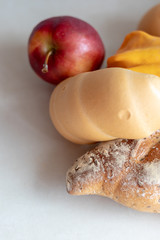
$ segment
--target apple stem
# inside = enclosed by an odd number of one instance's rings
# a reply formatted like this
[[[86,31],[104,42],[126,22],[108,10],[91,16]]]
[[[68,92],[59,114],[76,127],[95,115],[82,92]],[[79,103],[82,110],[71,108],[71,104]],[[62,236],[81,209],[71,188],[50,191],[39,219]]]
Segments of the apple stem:
[[[49,50],[46,56],[45,61],[43,65],[42,71],[43,73],[47,73],[48,71],[48,61],[51,54],[53,54],[54,51],[53,50],[52,48],[50,51]]]

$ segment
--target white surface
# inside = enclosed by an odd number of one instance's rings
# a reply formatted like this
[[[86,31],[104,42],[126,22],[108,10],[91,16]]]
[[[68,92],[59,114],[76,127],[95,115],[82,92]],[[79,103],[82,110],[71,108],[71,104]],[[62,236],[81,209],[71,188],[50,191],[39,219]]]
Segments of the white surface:
[[[68,240],[75,239],[79,240],[110,239],[143,239],[148,240],[160,237],[160,215],[154,214],[141,213],[124,207],[104,197],[92,196],[84,196],[78,197],[68,195],[65,188],[65,173],[75,159],[83,153],[88,148],[73,144],[63,139],[56,131],[50,122],[48,111],[48,103],[53,87],[38,78],[29,66],[27,54],[27,41],[32,28],[40,21],[51,16],[62,15],[71,15],[87,21],[97,29],[103,40],[106,50],[106,56],[105,60],[117,50],[126,34],[131,31],[136,29],[138,23],[143,14],[152,6],[160,2],[155,0],[134,1],[130,0],[83,0],[79,1],[69,0],[29,0],[11,0],[5,1],[1,0],[1,6],[0,23],[1,27],[0,46],[0,240]]]

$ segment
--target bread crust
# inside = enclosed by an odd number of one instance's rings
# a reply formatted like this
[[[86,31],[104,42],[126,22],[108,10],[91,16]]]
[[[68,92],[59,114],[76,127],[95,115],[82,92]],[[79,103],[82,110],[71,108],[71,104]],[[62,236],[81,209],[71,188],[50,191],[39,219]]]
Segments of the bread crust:
[[[148,137],[140,140],[119,139],[100,143],[96,147],[77,159],[73,166],[67,171],[66,179],[67,191],[71,194],[75,195],[94,194],[108,197],[126,206],[140,211],[149,212],[160,212],[160,129]]]

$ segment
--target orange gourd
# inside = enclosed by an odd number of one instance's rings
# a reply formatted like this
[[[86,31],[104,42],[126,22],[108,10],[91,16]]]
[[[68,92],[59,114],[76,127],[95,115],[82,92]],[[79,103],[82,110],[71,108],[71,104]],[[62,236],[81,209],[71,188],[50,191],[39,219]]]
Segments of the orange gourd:
[[[121,46],[118,50],[116,54],[108,58],[107,63],[107,67],[120,67],[129,69],[137,72],[141,72],[160,76],[160,37],[156,37],[146,33],[142,31],[136,31],[129,33],[125,38]]]

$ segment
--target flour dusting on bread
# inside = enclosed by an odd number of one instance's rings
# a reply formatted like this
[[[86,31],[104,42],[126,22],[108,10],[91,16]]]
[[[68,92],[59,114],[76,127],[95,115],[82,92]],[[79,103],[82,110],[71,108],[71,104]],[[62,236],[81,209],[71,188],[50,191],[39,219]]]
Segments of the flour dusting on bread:
[[[76,161],[72,167],[68,170],[67,177],[67,189],[70,193],[76,185],[76,189],[73,190],[75,191],[79,190],[80,192],[84,187],[85,186],[91,182],[95,182],[102,179],[104,174],[106,174],[108,180],[112,180],[112,184],[113,182],[115,177],[120,174],[123,167],[125,163],[128,159],[134,142],[133,140],[123,140],[119,139],[115,141],[103,142],[101,143],[96,147],[93,150],[89,151],[78,159]]]
[[[160,131],[157,131],[149,137],[145,139],[135,140],[120,139],[99,143],[94,149],[89,151],[77,160],[73,166],[69,170],[67,174],[67,189],[69,193],[77,195],[92,194],[96,194],[106,196],[124,205],[141,211],[152,212],[160,212],[160,139]]]
[[[155,185],[160,185],[160,159],[155,159],[154,161],[145,163],[144,165],[143,174],[143,182],[147,184],[152,185],[157,184]]]

